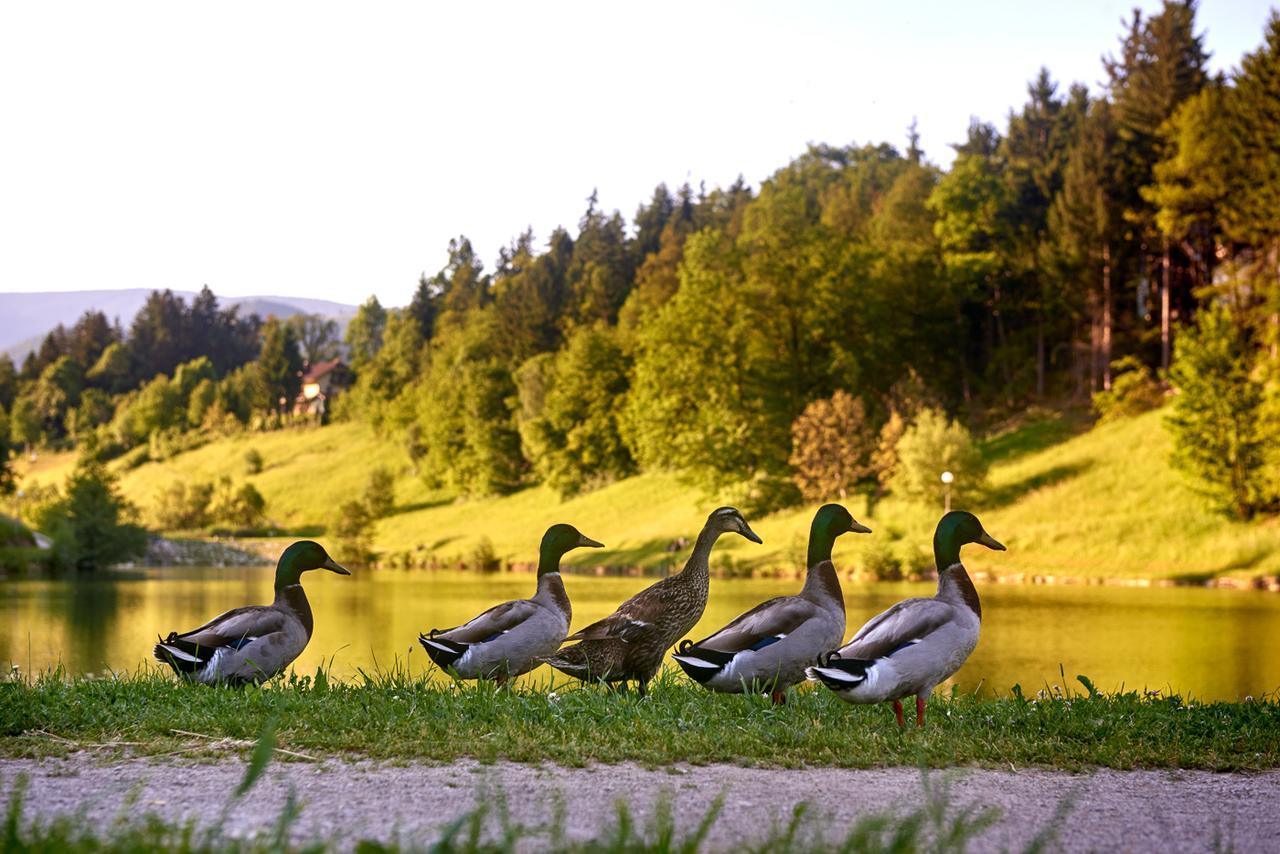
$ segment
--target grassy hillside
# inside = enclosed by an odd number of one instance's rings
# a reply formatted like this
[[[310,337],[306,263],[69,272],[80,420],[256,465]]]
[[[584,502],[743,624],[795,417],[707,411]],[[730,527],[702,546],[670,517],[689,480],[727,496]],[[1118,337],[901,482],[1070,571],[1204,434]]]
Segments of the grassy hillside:
[[[1157,411],[1074,435],[1069,422],[1056,417],[987,440],[986,451],[992,462],[989,496],[977,509],[989,531],[1010,548],[1005,554],[972,549],[970,567],[1002,576],[1029,575],[1202,580],[1218,576],[1280,575],[1280,525],[1274,520],[1244,524],[1216,515],[1167,464],[1170,443]],[[563,503],[542,486],[500,498],[456,501],[425,489],[399,443],[375,436],[366,425],[342,424],[319,429],[250,435],[222,440],[161,463],[149,463],[122,475],[123,488],[145,512],[172,478],[208,480],[223,474],[253,482],[267,499],[269,515],[282,527],[319,536],[337,504],[361,493],[373,466],[384,465],[396,472],[396,510],[377,525],[377,544],[382,551],[465,559],[486,537],[500,557],[532,561],[542,529],[554,521],[569,521],[610,548],[577,556],[579,563],[654,566],[682,559],[687,550],[666,551],[674,539],[695,536],[705,514],[717,504],[666,473],[638,476]],[[853,514],[876,530],[873,536],[842,538],[836,559],[849,569],[861,564],[866,548],[890,549],[909,566],[928,562],[930,537],[941,507],[911,505],[889,498],[868,514],[860,499],[850,503]],[[715,553],[720,566],[757,569],[799,566],[812,508],[806,507],[751,521],[766,543],[761,547],[730,537]],[[29,482],[59,482],[71,465],[70,457],[44,457],[26,469]],[[254,447],[266,461],[261,474],[245,475],[244,453]]]

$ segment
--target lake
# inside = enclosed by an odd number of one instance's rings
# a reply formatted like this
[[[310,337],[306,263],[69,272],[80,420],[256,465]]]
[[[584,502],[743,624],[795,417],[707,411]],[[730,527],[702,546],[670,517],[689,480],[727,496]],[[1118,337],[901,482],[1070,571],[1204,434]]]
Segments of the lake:
[[[960,690],[1005,695],[1016,682],[1029,694],[1060,681],[1059,664],[1075,689],[1075,674],[1088,675],[1100,689],[1137,688],[1177,692],[1203,700],[1255,697],[1280,690],[1280,595],[1265,592],[1188,588],[1004,585],[978,583],[984,607],[983,635],[974,654],[953,680]],[[114,570],[83,578],[0,581],[0,662],[33,672],[61,665],[74,674],[135,670],[148,664],[156,635],[191,629],[228,608],[271,601],[273,568],[173,569]],[[438,674],[415,639],[420,631],[457,625],[496,602],[533,594],[533,574],[378,570],[346,578],[319,571],[303,577],[315,614],[316,630],[309,647],[294,665],[300,673],[312,673],[323,661],[339,679],[400,660],[414,673]],[[702,637],[764,599],[798,591],[799,579],[712,579],[709,606],[692,637]],[[574,603],[574,629],[609,613],[620,601],[651,582],[653,578],[567,575],[565,584]],[[868,618],[906,595],[933,595],[933,584],[844,583],[850,634]],[[551,671],[541,667],[525,679],[545,680]]]

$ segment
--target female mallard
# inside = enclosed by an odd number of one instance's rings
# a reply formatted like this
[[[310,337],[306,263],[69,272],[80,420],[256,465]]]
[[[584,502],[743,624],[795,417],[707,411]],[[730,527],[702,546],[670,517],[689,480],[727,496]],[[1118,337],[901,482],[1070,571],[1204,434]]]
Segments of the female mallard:
[[[616,682],[637,681],[641,696],[659,668],[666,650],[697,623],[705,608],[709,590],[708,557],[715,542],[722,533],[735,532],[756,543],[762,542],[735,508],[722,506],[710,515],[683,570],[658,582],[625,601],[613,614],[581,630],[566,640],[579,642],[543,659],[551,666],[577,679]]]
[[[531,670],[541,662],[537,659],[555,652],[567,634],[571,617],[571,607],[560,573],[560,559],[570,550],[580,547],[600,548],[604,545],[586,537],[569,524],[556,524],[548,529],[541,542],[536,593],[531,599],[509,601],[491,608],[463,625],[447,630],[434,630],[418,638],[433,662],[463,679],[491,678],[501,683]]]
[[[301,572],[323,568],[342,575],[351,575],[349,571],[332,560],[318,543],[299,540],[288,547],[278,561],[275,579],[275,599],[271,606],[249,606],[229,611],[198,628],[181,634],[172,632],[153,648],[156,660],[170,666],[180,676],[197,682],[238,684],[260,683],[282,672],[307,646],[313,631],[312,611],[300,583]]]
[[[870,533],[870,529],[856,522],[846,509],[837,503],[820,507],[813,520],[809,537],[806,580],[799,595],[771,599],[743,614],[716,633],[694,644],[686,640],[673,658],[693,680],[713,690],[730,693],[767,691],[777,705],[785,701],[785,689],[805,679],[805,669],[818,655],[842,643],[845,629],[845,609],[840,584],[830,557],[835,539],[846,532]]]
[[[901,698],[916,695],[917,727],[923,727],[925,702],[935,686],[955,673],[976,647],[980,631],[981,609],[978,594],[959,558],[960,546],[974,542],[1002,552],[1006,548],[986,533],[976,516],[964,511],[950,511],[940,520],[933,538],[939,586],[935,597],[906,599],[868,621],[847,645],[820,658],[818,665],[805,670],[811,680],[820,681],[848,702],[863,704],[892,701],[899,726],[905,726]]]

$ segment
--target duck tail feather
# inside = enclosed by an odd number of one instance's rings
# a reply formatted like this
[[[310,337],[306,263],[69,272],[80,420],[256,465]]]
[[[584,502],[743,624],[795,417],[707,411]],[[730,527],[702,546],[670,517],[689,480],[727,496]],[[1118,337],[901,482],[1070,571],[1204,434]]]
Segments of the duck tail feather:
[[[436,637],[420,634],[419,640],[431,660],[442,669],[446,669],[453,665],[467,650],[469,644],[446,640]]]
[[[724,669],[737,654],[700,647],[686,640],[678,647],[679,651],[672,657],[690,677],[700,684],[705,684]]]
[[[845,690],[855,687],[866,680],[868,669],[873,662],[860,659],[846,659],[830,656],[817,665],[806,668],[805,673],[807,678],[812,681],[820,681],[829,688],[836,691]]]

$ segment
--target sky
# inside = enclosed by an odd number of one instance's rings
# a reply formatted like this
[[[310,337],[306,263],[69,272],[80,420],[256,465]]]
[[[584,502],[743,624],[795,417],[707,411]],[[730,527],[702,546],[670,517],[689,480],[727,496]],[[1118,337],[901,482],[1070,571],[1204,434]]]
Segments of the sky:
[[[490,268],[500,248],[530,227],[540,247],[558,224],[575,231],[593,189],[605,210],[619,209],[629,222],[658,183],[726,186],[741,174],[753,187],[814,143],[904,142],[914,117],[927,159],[946,167],[972,116],[998,124],[1025,101],[1027,82],[1045,65],[1064,89],[1075,80],[1100,88],[1103,55],[1115,52],[1132,7],[1157,10],[1159,2],[866,2],[347,3],[305,2],[5,3],[0,11],[0,292],[142,287],[194,290],[207,283],[219,295],[294,295],[357,303],[374,293],[386,305],[405,305],[421,275],[443,267],[450,238],[465,234]],[[1199,16],[1214,70],[1229,71],[1260,44],[1269,6],[1252,0],[1201,0]]]

